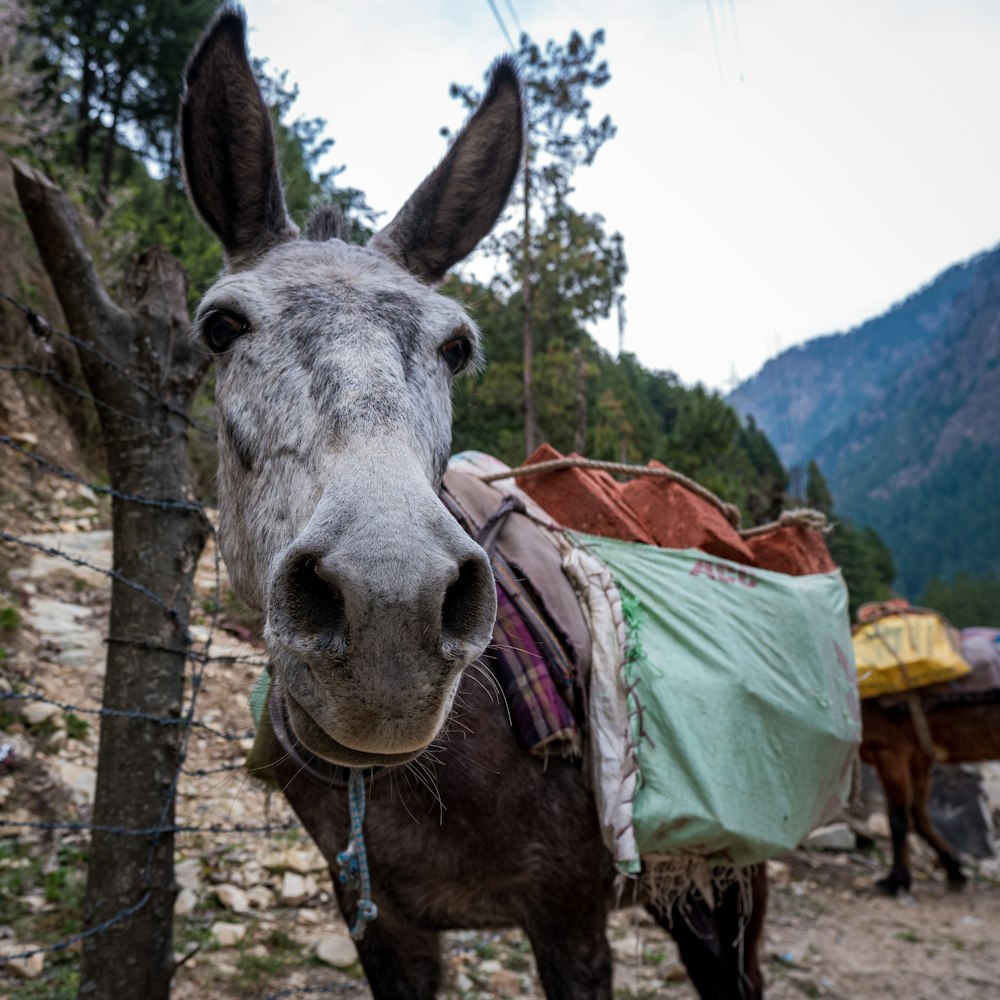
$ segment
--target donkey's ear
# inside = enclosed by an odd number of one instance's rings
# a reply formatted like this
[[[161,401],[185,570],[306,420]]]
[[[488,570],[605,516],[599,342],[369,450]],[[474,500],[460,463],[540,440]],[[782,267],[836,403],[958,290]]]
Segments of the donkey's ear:
[[[246,49],[246,19],[241,7],[227,6],[215,18],[189,59],[185,74],[186,86],[180,113],[182,159],[188,192],[196,210],[221,241],[230,267],[237,267],[273,246],[295,236],[298,231],[288,216],[276,162],[275,143],[269,114],[251,68]]]
[[[418,188],[392,221],[372,239],[371,245],[393,257],[421,279],[434,282],[442,278],[450,266],[464,258],[492,228],[505,205],[520,164],[523,136],[523,114],[518,76],[512,60],[506,57],[494,63],[489,88],[475,113],[457,137],[443,160]]]

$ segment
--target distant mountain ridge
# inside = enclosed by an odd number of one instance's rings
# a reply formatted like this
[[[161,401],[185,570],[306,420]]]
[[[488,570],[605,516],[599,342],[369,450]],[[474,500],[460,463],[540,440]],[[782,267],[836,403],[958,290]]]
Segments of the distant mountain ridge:
[[[839,513],[878,530],[894,552],[900,589],[913,600],[932,576],[952,579],[956,573],[1000,573],[1000,247],[951,268],[889,311],[849,332],[822,337],[786,351],[769,361],[757,375],[737,388],[727,399],[742,415],[751,414],[790,468],[815,459],[826,477]]]

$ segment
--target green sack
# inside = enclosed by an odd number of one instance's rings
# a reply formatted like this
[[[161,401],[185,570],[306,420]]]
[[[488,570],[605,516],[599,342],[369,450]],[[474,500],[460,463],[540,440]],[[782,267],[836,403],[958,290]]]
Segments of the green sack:
[[[632,807],[636,841],[641,857],[696,855],[719,865],[747,865],[787,852],[842,808],[849,794],[853,761],[860,738],[860,714],[845,585],[840,572],[796,577],[744,566],[692,550],[673,550],[573,533],[609,569],[622,595],[629,635],[625,677],[640,779]]]

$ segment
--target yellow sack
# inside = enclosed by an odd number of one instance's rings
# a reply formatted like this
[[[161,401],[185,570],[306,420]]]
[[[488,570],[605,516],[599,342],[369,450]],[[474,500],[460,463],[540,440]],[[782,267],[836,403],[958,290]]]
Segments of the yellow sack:
[[[859,694],[862,699],[919,688],[927,685],[952,681],[968,674],[972,669],[961,656],[958,632],[936,612],[911,608],[902,602],[894,602],[890,605],[864,606],[857,612],[860,623],[852,636],[859,683]]]

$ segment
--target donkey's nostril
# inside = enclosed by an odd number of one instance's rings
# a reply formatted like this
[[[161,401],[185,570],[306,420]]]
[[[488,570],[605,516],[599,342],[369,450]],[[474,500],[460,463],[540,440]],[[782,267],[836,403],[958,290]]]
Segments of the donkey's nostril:
[[[298,633],[309,640],[317,651],[327,650],[331,647],[343,647],[346,642],[346,609],[344,596],[333,575],[311,557],[306,556],[299,559],[290,569],[285,597],[285,608]]]
[[[444,596],[441,612],[443,645],[446,650],[450,648],[457,652],[456,644],[485,644],[491,631],[495,614],[495,597],[493,577],[485,557],[470,557],[461,564],[456,578],[448,587]]]

